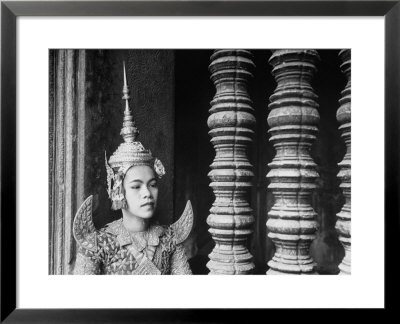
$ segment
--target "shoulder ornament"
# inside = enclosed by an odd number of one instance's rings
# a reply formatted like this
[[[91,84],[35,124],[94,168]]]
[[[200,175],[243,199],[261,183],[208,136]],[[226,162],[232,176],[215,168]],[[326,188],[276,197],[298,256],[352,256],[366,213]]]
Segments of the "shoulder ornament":
[[[179,219],[174,223],[170,226],[174,234],[174,236],[176,244],[179,244],[185,241],[189,235],[192,229],[193,225],[193,219],[194,221],[192,206],[190,200],[188,200],[185,208],[184,211]]]
[[[73,235],[79,246],[87,250],[91,251],[96,252],[97,248],[97,238],[96,229],[93,222],[92,217],[92,210],[93,196],[91,195],[84,201],[78,210],[75,217],[73,224]]]

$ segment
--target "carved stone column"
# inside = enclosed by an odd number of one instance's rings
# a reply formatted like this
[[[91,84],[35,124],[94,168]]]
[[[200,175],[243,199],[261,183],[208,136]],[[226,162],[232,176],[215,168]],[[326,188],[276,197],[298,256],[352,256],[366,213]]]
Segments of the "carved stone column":
[[[342,137],[346,145],[346,153],[343,159],[339,164],[340,170],[337,177],[341,180],[341,188],[345,197],[345,203],[341,210],[337,215],[338,219],[336,225],[336,229],[339,235],[339,239],[345,250],[345,254],[344,258],[339,266],[340,272],[339,274],[351,274],[351,50],[343,50],[339,52],[339,56],[342,62],[341,68],[347,79],[347,83],[344,90],[342,91],[340,100],[339,101],[340,106],[337,112],[337,119],[340,125],[339,128],[342,133]]]
[[[253,76],[251,72],[255,66],[252,60],[252,55],[249,51],[241,50],[217,50],[211,57],[211,63],[209,67],[211,78],[216,88],[216,93],[211,103],[210,115],[208,119],[209,133],[212,138],[211,141],[216,151],[216,155],[208,175],[212,181],[210,185],[215,195],[215,200],[212,206],[207,222],[210,227],[209,231],[215,242],[215,247],[209,256],[210,260],[207,264],[210,274],[247,274],[252,272],[254,268],[251,255],[246,246],[248,238],[253,231],[252,227],[254,220],[249,202],[249,192],[252,185],[251,180],[253,176],[252,168],[245,151],[252,142],[253,130],[255,123],[252,105],[247,89],[248,80]]]
[[[269,269],[266,274],[313,274],[315,264],[309,253],[310,244],[315,239],[316,223],[315,219],[316,214],[311,205],[311,193],[316,188],[315,181],[318,176],[316,165],[310,155],[310,149],[316,137],[319,114],[317,110],[317,96],[311,86],[311,81],[316,69],[315,64],[319,57],[315,50],[274,50],[269,62],[273,68],[272,73],[278,83],[274,93],[270,98],[270,112],[268,118],[270,140],[276,150],[276,155],[269,165],[271,171],[266,175],[270,182],[269,188],[274,196],[275,202],[268,215],[267,227],[269,236],[275,245],[275,253],[273,257],[268,263]]]
[[[85,132],[86,116],[85,110],[86,96],[85,88],[86,80],[86,50],[55,50],[50,52],[50,85],[49,118],[49,254],[49,274],[71,274],[73,267],[73,260],[75,256],[75,245],[72,233],[72,223],[77,207],[85,197],[83,177],[85,153],[84,139],[86,136]]]

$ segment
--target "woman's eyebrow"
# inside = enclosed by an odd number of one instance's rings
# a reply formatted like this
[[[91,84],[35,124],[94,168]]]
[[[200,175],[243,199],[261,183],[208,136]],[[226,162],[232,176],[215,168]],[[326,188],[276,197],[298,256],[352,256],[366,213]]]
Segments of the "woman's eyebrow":
[[[132,180],[128,183],[137,182],[143,183],[143,181],[139,179],[136,179]]]
[[[137,182],[143,183],[143,181],[139,179],[134,179],[132,180],[128,183]],[[152,178],[146,182],[148,182],[148,183],[153,181],[157,181],[156,178]]]

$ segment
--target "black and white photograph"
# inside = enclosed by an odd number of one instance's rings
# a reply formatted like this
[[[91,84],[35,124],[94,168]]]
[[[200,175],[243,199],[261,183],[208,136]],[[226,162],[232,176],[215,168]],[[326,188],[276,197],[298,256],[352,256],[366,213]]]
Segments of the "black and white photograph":
[[[49,243],[48,274],[55,275],[351,275],[351,48],[319,49],[229,49],[49,49]]]
[[[0,322],[13,323],[213,323],[270,318],[270,312],[303,309],[391,309],[396,299],[390,298],[398,277],[393,263],[397,244],[390,241],[398,237],[399,191],[399,106],[400,0],[237,1],[233,0],[97,1],[26,1],[8,0],[1,3],[0,131],[1,135],[1,291]]]

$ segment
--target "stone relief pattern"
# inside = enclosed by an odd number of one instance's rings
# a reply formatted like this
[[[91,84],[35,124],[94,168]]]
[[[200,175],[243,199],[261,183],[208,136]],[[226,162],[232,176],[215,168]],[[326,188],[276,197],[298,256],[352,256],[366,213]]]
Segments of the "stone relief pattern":
[[[56,100],[57,100],[56,134],[56,154],[57,158],[56,165],[56,192],[55,196],[56,202],[56,216],[55,225],[56,249],[55,255],[57,256],[56,264],[55,266],[57,274],[64,274],[64,265],[63,261],[64,251],[64,204],[65,197],[64,188],[65,177],[64,176],[65,172],[64,168],[65,162],[65,140],[64,135],[65,119],[64,108],[65,104],[64,91],[65,83],[64,85],[65,65],[65,50],[61,50],[58,55],[57,78],[57,96]]]
[[[54,210],[54,185],[55,181],[54,168],[54,162],[55,155],[54,151],[55,147],[55,136],[54,134],[55,130],[54,126],[55,114],[55,77],[56,75],[54,70],[56,65],[55,64],[55,51],[51,50],[49,53],[49,222],[50,236],[49,238],[50,242],[54,241],[54,220],[53,216]],[[49,274],[55,274],[54,263],[54,259],[55,253],[53,244],[49,244]]]

